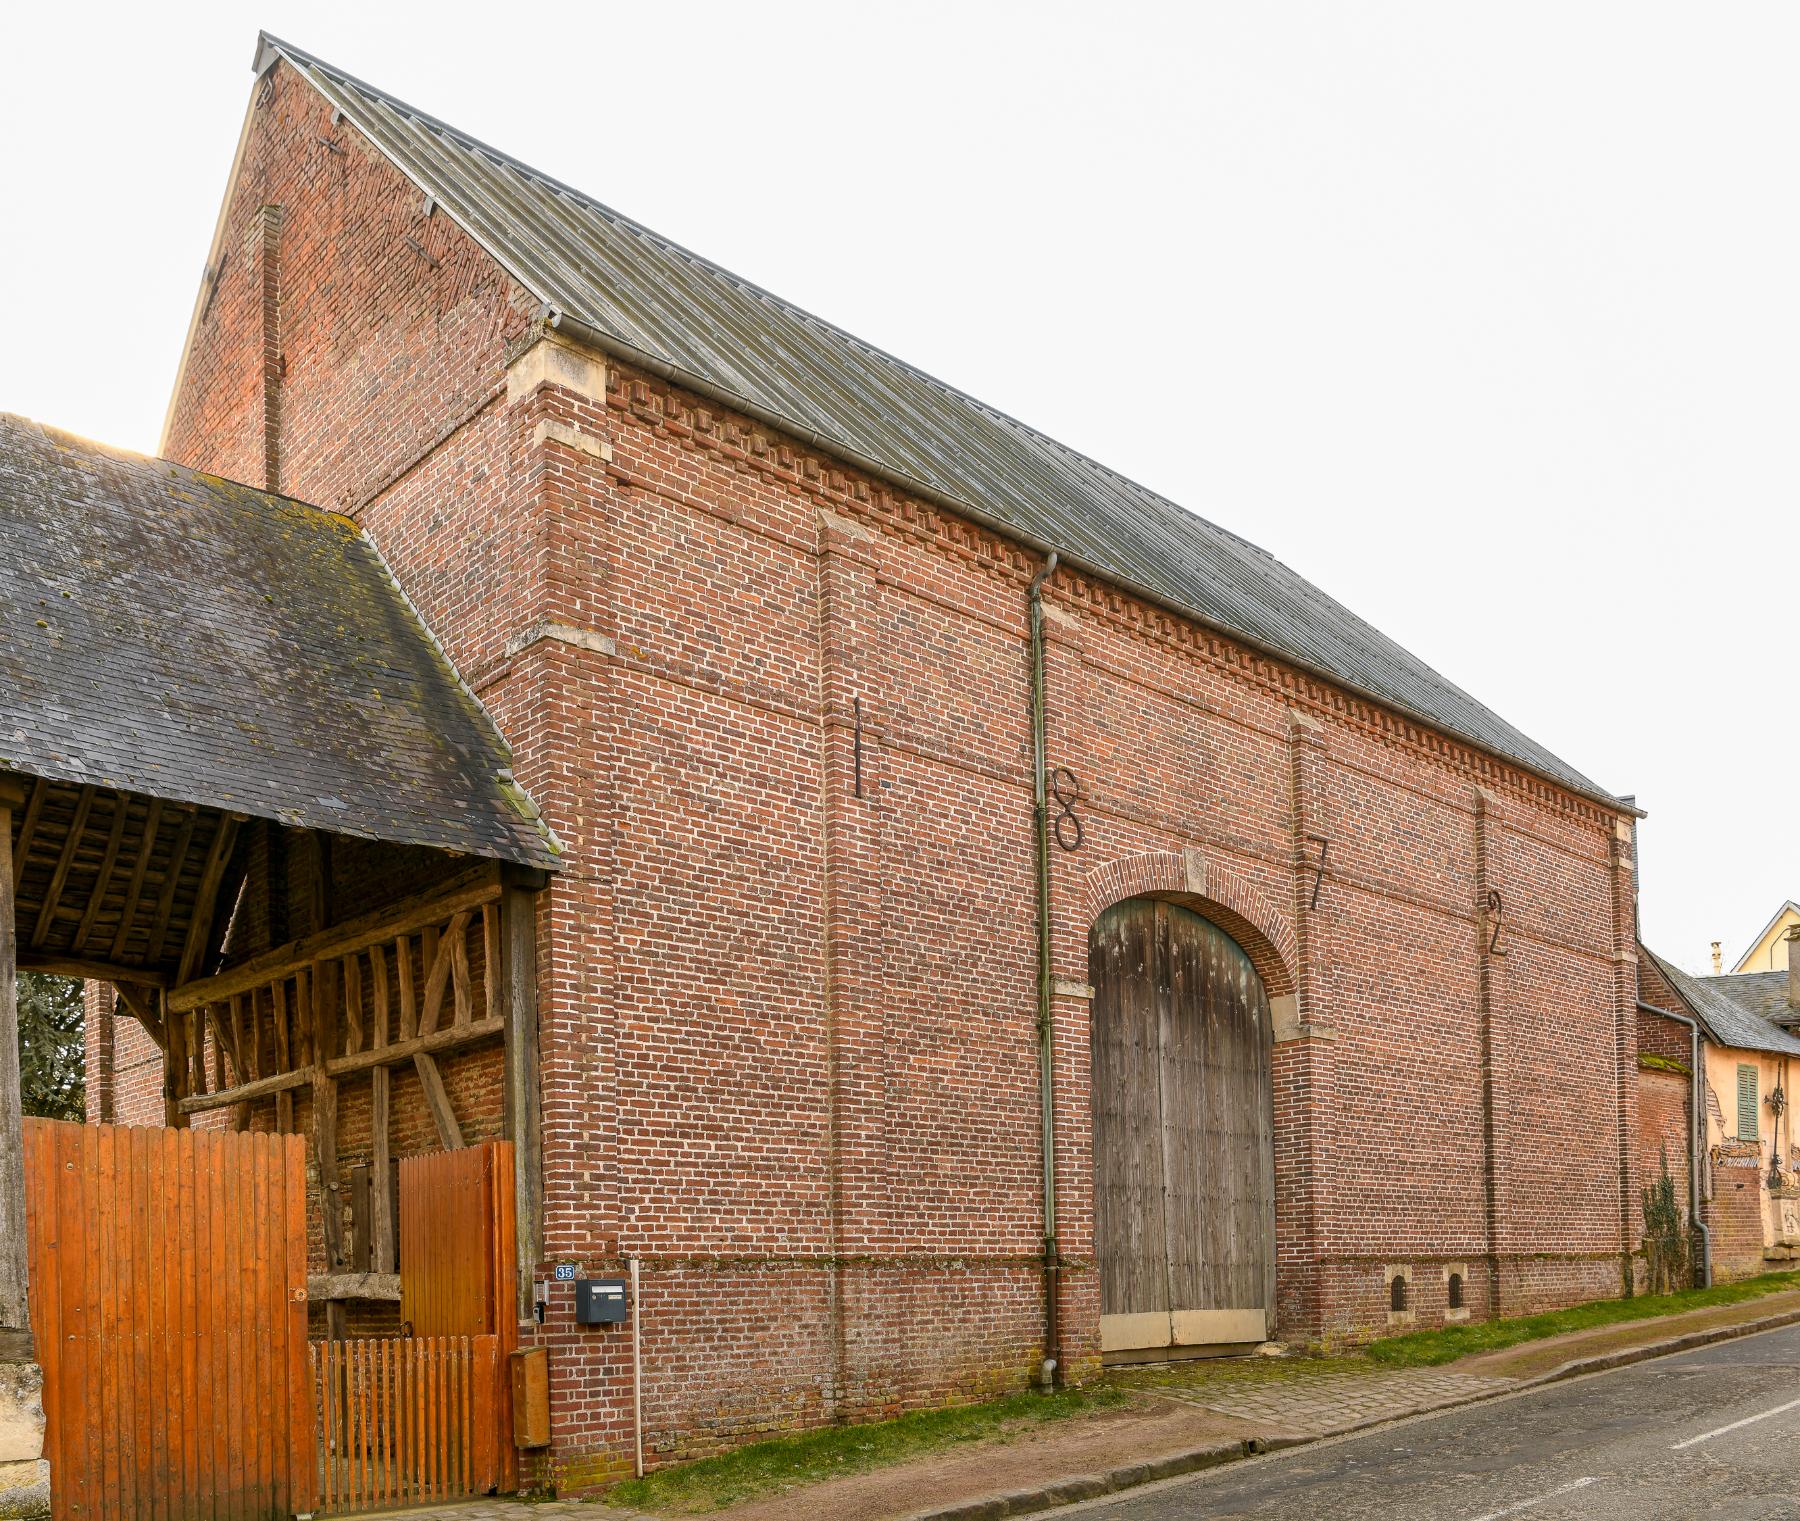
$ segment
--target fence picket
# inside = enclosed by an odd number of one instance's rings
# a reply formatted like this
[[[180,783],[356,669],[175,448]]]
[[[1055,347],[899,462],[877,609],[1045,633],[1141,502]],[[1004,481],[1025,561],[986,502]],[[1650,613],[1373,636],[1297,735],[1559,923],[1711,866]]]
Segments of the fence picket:
[[[310,1343],[309,1357],[316,1402],[319,1512],[329,1514],[440,1501],[492,1492],[499,1481],[498,1382],[503,1369],[497,1336],[357,1338]]]

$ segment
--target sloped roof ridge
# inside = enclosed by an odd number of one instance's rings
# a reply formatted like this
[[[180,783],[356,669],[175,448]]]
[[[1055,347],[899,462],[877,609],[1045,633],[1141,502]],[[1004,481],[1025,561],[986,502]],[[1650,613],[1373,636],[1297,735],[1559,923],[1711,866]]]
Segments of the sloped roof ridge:
[[[1058,547],[1067,561],[1409,720],[1448,735],[1610,808],[1621,801],[1264,548],[1045,433],[656,232],[582,191],[266,32],[259,37],[257,69],[284,57],[394,165],[443,206],[550,314],[669,371],[669,375],[774,424],[1038,548]],[[777,319],[763,334],[795,368],[766,374],[714,349],[708,287]],[[644,306],[645,280],[668,279],[684,268],[701,277],[687,288],[653,286],[661,305]],[[646,250],[644,266],[620,282],[630,243]],[[789,352],[780,344],[782,322],[809,347]],[[541,198],[537,208],[504,202],[514,194]]]
[[[1687,973],[1645,946],[1641,946],[1668,983],[1699,1020],[1717,1045],[1800,1056],[1800,1038],[1734,999],[1730,991],[1718,985],[1730,977],[1704,978]],[[1772,974],[1737,974],[1741,976],[1768,976]],[[1786,973],[1773,974],[1785,978]]]
[[[1192,511],[1140,481],[857,334],[642,223],[575,186],[533,166],[291,44],[264,31],[260,40],[279,52],[308,62],[353,88],[366,93],[522,175],[586,206],[625,232],[658,245],[663,250],[702,267],[754,297],[830,333],[866,353],[902,369],[1010,427],[1017,428],[1085,466],[1098,469],[1155,504],[1200,518],[1216,531],[1229,536],[1245,548],[1273,562],[1283,563],[1269,550],[1229,528]]]

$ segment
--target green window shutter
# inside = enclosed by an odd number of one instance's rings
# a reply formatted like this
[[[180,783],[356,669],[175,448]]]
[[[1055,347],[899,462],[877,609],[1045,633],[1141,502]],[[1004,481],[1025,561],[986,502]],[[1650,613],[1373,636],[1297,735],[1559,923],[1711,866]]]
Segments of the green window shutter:
[[[1738,1110],[1737,1133],[1738,1139],[1756,1139],[1758,1134],[1758,1068],[1753,1064],[1740,1064],[1737,1069],[1737,1104]]]

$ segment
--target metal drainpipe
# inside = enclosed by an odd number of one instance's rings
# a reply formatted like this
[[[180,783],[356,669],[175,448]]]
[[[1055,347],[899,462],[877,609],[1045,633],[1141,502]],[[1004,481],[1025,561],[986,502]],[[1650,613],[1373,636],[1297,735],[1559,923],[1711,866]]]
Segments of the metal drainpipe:
[[[1702,1037],[1697,1020],[1677,1012],[1651,1005],[1640,999],[1636,1002],[1639,1010],[1674,1020],[1689,1027],[1691,1041],[1690,1156],[1690,1223],[1702,1240],[1702,1287],[1711,1287],[1712,1279],[1710,1232],[1700,1213],[1700,1173],[1705,1131],[1704,1081],[1702,1065]]]
[[[1037,977],[1043,1209],[1043,1271],[1045,1310],[1045,1352],[1040,1379],[1045,1390],[1054,1387],[1061,1370],[1060,1328],[1057,1301],[1059,1270],[1055,1177],[1053,972],[1050,906],[1050,875],[1045,716],[1045,684],[1042,586],[1058,567],[1059,555],[1052,550],[1028,590],[1031,665],[1035,858],[1037,882]]]

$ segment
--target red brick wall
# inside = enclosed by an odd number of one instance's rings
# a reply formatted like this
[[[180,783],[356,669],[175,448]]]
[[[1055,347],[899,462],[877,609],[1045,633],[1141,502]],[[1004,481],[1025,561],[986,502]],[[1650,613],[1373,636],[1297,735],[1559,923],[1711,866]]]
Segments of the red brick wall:
[[[1736,1158],[1737,1165],[1727,1165],[1726,1160],[1715,1160],[1712,1167],[1712,1193],[1706,1216],[1710,1234],[1714,1281],[1725,1282],[1765,1272],[1761,1168],[1756,1158]]]
[[[509,400],[503,368],[532,303],[280,66],[252,128],[224,242],[242,247],[264,204],[281,205],[279,462],[287,490],[356,511],[515,747],[518,773],[568,847],[567,869],[543,898],[539,921],[546,1255],[599,1270],[642,1259],[646,1442],[653,1456],[698,1453],[765,1431],[1020,1386],[1043,1356],[1025,588],[1037,562],[1012,546],[648,377],[612,366],[603,402],[554,385]],[[1229,927],[1306,1024],[1275,1052],[1280,1335],[1334,1341],[1386,1329],[1385,1263],[1415,1264],[1421,1324],[1441,1312],[1443,1263],[1467,1262],[1471,1307],[1510,1313],[1617,1291],[1637,1221],[1637,1061],[1629,846],[1609,813],[1080,577],[1059,574],[1049,589],[1050,758],[1080,776],[1085,844],[1052,860],[1055,974],[1076,989],[1086,980],[1088,926],[1108,898],[1141,889],[1183,894]],[[263,457],[262,279],[228,269],[186,367],[168,449],[178,460],[253,477]],[[557,1478],[576,1489],[629,1461],[630,1387],[624,1333],[577,1330],[560,1284],[549,1314]],[[1085,1000],[1057,998],[1057,1073],[1065,1358],[1076,1376],[1096,1365]],[[610,461],[540,436],[549,421],[608,445]],[[853,794],[852,698],[862,702],[864,793]],[[1311,833],[1332,841],[1316,910],[1312,905]]]
[[[1690,1188],[1688,1168],[1690,1149],[1689,1105],[1691,1090],[1690,1078],[1680,1073],[1646,1068],[1639,1073],[1639,1149],[1646,1186],[1659,1178],[1665,1160],[1684,1214],[1688,1207]]]

